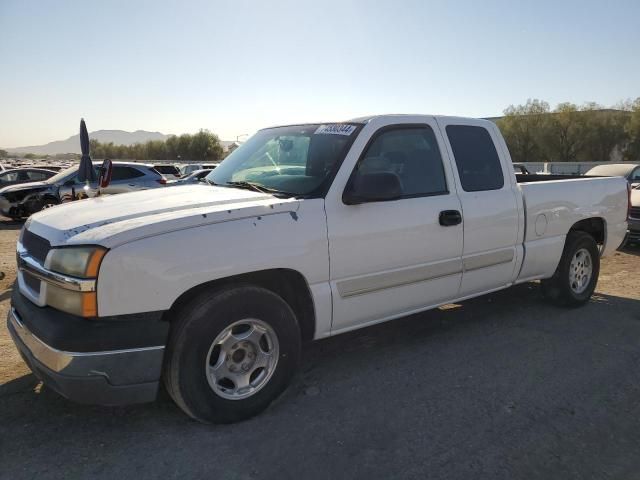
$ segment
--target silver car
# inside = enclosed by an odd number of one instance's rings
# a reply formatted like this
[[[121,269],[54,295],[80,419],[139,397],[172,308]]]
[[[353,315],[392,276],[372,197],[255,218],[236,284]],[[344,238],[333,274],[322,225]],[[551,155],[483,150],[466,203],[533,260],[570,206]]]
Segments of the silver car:
[[[92,184],[87,187],[85,183],[79,181],[77,177],[78,171],[78,164],[58,173],[47,180],[39,182],[32,182],[7,187],[0,189],[0,214],[16,219],[26,217],[45,208],[75,199],[95,196],[97,189],[97,184]],[[102,194],[116,194],[161,187],[166,185],[166,179],[161,175],[150,165],[132,162],[113,162],[113,166],[111,182],[108,187],[100,189]],[[95,162],[94,166],[97,170],[101,163]]]

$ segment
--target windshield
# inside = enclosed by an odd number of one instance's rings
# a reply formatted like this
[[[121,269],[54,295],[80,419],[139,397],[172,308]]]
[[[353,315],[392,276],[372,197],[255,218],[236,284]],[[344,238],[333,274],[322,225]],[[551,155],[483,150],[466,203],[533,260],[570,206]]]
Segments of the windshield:
[[[70,167],[61,171],[47,180],[47,183],[55,184],[60,182],[66,180],[68,176],[78,171],[78,165],[77,165]]]
[[[58,184],[66,182],[73,179],[74,181],[79,169],[79,165],[75,165],[59,172],[55,175],[46,180],[47,183],[52,184]],[[99,173],[100,164],[93,163],[93,165],[96,172],[97,177]],[[81,182],[76,181],[79,185]]]
[[[266,189],[294,196],[304,196],[314,194],[327,184],[339,166],[360,129],[362,125],[348,124],[314,124],[310,125],[280,127],[262,130],[256,134],[232,153],[214,170],[206,177],[209,182],[218,185],[231,185],[235,182],[247,182]]]

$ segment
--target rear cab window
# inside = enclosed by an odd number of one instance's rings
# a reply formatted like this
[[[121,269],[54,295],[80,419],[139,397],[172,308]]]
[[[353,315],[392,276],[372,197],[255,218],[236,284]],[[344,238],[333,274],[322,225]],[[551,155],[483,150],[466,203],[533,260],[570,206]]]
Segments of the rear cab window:
[[[499,156],[494,143],[488,131],[484,127],[467,125],[448,125],[445,130],[449,140],[463,190],[467,192],[472,192],[492,190],[498,190],[504,187],[504,176]]]

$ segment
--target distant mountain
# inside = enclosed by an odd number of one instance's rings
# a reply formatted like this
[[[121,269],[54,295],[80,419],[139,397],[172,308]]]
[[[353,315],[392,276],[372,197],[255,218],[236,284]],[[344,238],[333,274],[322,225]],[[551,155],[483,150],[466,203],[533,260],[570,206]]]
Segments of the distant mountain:
[[[102,143],[107,143],[112,142],[119,145],[132,145],[136,143],[143,143],[152,140],[165,140],[171,135],[165,135],[159,132],[151,132],[142,130],[138,130],[134,132],[129,132],[121,130],[98,130],[89,134],[91,139],[95,139]],[[5,149],[10,153],[28,153],[50,155],[65,153],[80,153],[80,146],[79,135],[75,135],[65,140],[51,142],[44,145],[19,147]]]

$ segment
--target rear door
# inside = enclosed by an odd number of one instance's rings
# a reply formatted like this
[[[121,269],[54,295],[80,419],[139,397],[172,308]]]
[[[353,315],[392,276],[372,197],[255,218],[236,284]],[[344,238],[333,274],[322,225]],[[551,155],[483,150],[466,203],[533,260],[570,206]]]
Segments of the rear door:
[[[505,165],[496,145],[500,145],[498,128],[487,121],[449,118],[437,118],[454,165],[454,174],[462,207],[464,231],[463,252],[463,275],[460,297],[495,289],[511,283],[520,252],[516,248],[518,237],[519,219],[518,196],[514,190],[512,165]]]

